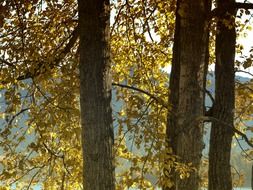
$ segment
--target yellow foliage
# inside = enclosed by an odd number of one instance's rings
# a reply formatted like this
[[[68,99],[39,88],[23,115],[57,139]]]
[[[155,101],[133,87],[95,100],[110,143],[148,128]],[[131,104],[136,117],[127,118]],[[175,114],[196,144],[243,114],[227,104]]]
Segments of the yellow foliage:
[[[77,4],[75,0],[53,1],[45,0],[43,5],[37,0],[20,2],[20,7],[4,6],[3,13],[6,18],[0,20],[1,67],[0,74],[0,99],[6,103],[0,107],[0,121],[3,127],[0,133],[0,144],[3,151],[0,164],[3,169],[0,176],[0,180],[3,185],[0,190],[8,190],[9,185],[19,183],[20,189],[30,184],[34,185],[39,184],[45,189],[51,190],[60,189],[63,185],[65,190],[82,189],[82,168],[81,135],[79,105],[78,41],[77,39],[69,46],[76,30],[77,24],[76,20]],[[171,64],[174,24],[175,1],[153,0],[147,1],[129,0],[127,5],[124,0],[112,3],[112,12],[115,17],[112,24],[111,37],[112,70],[114,87],[113,96],[114,111],[116,170],[116,183],[117,189],[127,189],[133,187],[140,189],[155,189],[156,185],[170,187],[174,184],[165,175],[171,176],[172,168],[176,170],[182,178],[187,178],[195,170],[190,164],[177,162],[180,158],[175,157],[166,146],[165,138],[167,114],[169,106],[168,93],[168,74],[161,69]],[[237,109],[252,114],[252,104],[244,111],[243,103],[251,104],[252,94],[238,88],[237,94],[239,98],[237,102]],[[121,88],[118,84],[124,84],[129,88]],[[156,177],[156,182],[152,181],[148,176]],[[252,118],[245,114],[244,118]],[[251,82],[245,86],[251,87]],[[163,160],[169,160],[166,164]]]

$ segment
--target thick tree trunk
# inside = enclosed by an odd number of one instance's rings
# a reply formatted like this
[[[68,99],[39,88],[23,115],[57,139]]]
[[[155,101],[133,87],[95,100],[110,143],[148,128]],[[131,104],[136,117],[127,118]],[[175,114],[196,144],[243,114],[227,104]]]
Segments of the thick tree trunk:
[[[230,162],[231,146],[232,139],[233,135],[232,127],[233,125],[234,115],[233,111],[235,107],[235,85],[234,64],[235,54],[236,34],[234,24],[234,18],[236,11],[234,10],[230,11],[223,14],[217,23],[216,48],[216,54],[215,77],[215,102],[213,106],[213,117],[217,118],[220,122],[213,122],[212,124],[210,140],[209,161],[209,190],[232,190],[232,183]],[[222,6],[222,3],[234,3],[234,0],[218,0],[218,6]],[[225,21],[231,21],[229,27],[225,25]]]
[[[203,123],[195,121],[204,114],[204,93],[206,54],[208,38],[208,28],[205,21],[210,8],[210,0],[178,0],[177,4],[175,37],[174,39],[173,58],[172,69],[170,81],[170,101],[172,105],[172,108],[168,115],[168,120],[167,133],[168,141],[174,153],[180,157],[179,162],[188,163],[192,163],[196,170],[196,172],[192,172],[189,178],[181,179],[178,174],[173,174],[174,186],[171,188],[163,188],[166,190],[197,190],[199,185],[199,179],[198,170],[200,165],[201,155],[203,147],[203,142],[202,138],[203,134]]]
[[[169,88],[170,93],[169,94],[169,100],[171,108],[168,110],[170,110],[168,114],[167,121],[166,136],[167,134],[167,143],[168,149],[172,148],[172,154],[176,154],[176,134],[175,136],[176,128],[176,116],[179,98],[179,89],[180,67],[180,57],[178,52],[180,51],[180,20],[178,12],[180,0],[177,1],[176,16],[176,21],[174,34],[173,55],[171,71],[170,75]],[[174,169],[173,169],[169,171],[165,169],[164,173],[167,179],[167,183],[171,183],[172,182],[175,184],[176,180],[176,173]],[[174,190],[176,186],[174,185],[170,188],[166,186],[162,189],[166,190]],[[166,158],[165,160],[165,164],[169,164],[170,160],[167,160],[170,158]]]
[[[109,35],[109,19],[110,13],[109,0],[78,0],[80,36],[80,97],[81,115],[82,135],[84,166],[83,172],[84,188],[86,190],[115,190],[114,179],[113,150],[113,133],[112,122],[111,99],[111,87],[110,64]]]

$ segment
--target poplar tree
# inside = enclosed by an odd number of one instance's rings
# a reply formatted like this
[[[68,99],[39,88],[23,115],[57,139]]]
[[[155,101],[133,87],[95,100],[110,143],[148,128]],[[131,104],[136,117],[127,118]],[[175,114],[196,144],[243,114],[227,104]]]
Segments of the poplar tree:
[[[111,95],[111,82],[110,65],[109,30],[110,26],[109,22],[110,18],[110,9],[109,0],[79,0],[78,3],[80,40],[80,99],[81,115],[82,137],[84,169],[83,170],[83,188],[86,190],[115,190],[113,156],[113,146],[114,138],[112,124]]]

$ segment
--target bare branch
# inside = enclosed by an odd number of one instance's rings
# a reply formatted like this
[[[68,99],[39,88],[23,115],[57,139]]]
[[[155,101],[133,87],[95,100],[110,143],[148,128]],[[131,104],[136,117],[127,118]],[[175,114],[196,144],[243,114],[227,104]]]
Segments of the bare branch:
[[[21,114],[29,110],[31,108],[25,108],[19,111],[19,112],[12,116],[13,117],[9,120],[8,125],[9,127],[11,125],[15,118],[19,116]]]
[[[214,105],[215,100],[210,91],[206,89],[205,92],[211,100]]]
[[[252,161],[253,159],[246,151],[242,146],[238,138],[235,136],[235,138],[240,148],[243,152],[244,153],[246,158],[250,161]]]
[[[113,86],[118,86],[123,88],[127,88],[132,90],[137,91],[149,96],[150,98],[154,99],[154,100],[165,108],[168,109],[168,107],[167,103],[166,103],[161,99],[146,91],[139,88],[127,85],[115,83],[112,83]]]
[[[29,190],[35,178],[39,173],[42,168],[40,168],[32,177],[28,185],[27,190]]]
[[[252,78],[253,76],[253,74],[249,72],[241,70],[237,70],[234,72],[239,72],[247,74],[251,76]]]
[[[218,17],[225,14],[226,12],[230,10],[243,9],[253,9],[253,3],[241,3],[238,2],[234,3],[225,3],[220,6],[219,7],[212,10],[209,16],[209,19],[211,19],[216,16],[217,17]]]
[[[227,123],[219,120],[219,119],[212,117],[204,116],[200,116],[202,117],[198,117],[198,118],[194,120],[199,121],[206,121],[217,122],[221,124],[231,128],[233,131],[235,133],[241,136],[249,146],[253,148],[253,144],[247,136],[247,135],[243,133],[234,127]]]
[[[253,9],[253,3],[244,3],[236,2],[238,3],[234,3],[236,4],[234,5],[236,9]]]

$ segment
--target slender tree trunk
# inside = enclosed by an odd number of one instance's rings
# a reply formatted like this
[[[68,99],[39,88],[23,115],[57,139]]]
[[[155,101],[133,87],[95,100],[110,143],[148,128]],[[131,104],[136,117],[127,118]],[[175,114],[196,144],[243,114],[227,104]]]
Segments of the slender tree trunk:
[[[84,166],[83,172],[84,188],[86,190],[115,190],[114,179],[113,150],[113,133],[112,122],[111,99],[111,90],[110,61],[109,38],[109,25],[110,13],[109,0],[78,0],[79,21],[80,33],[80,97],[81,115],[82,135]]]
[[[188,163],[192,163],[196,170],[196,172],[192,172],[189,178],[181,179],[178,174],[172,173],[174,182],[174,186],[171,188],[164,187],[165,190],[197,190],[199,185],[199,179],[198,170],[200,165],[201,155],[203,147],[203,123],[195,121],[196,119],[204,114],[204,94],[203,92],[204,88],[206,56],[208,37],[208,28],[205,21],[210,8],[210,0],[178,0],[177,4],[176,19],[176,26],[174,42],[172,70],[170,81],[170,101],[172,105],[172,108],[168,115],[168,120],[167,133],[168,141],[174,153],[180,157],[179,162]]]
[[[216,47],[216,54],[215,77],[215,102],[213,106],[213,117],[217,118],[220,122],[212,122],[210,141],[209,160],[209,185],[208,183],[209,190],[232,190],[232,180],[230,162],[231,146],[233,134],[232,127],[233,126],[235,102],[235,85],[234,64],[235,54],[236,34],[234,24],[234,18],[231,18],[236,15],[236,10],[230,10],[229,12],[225,12],[219,19],[217,24]],[[222,6],[222,3],[234,3],[234,0],[218,0],[218,6]],[[225,24],[227,20],[231,23],[228,28]],[[222,124],[226,122],[226,125]]]

